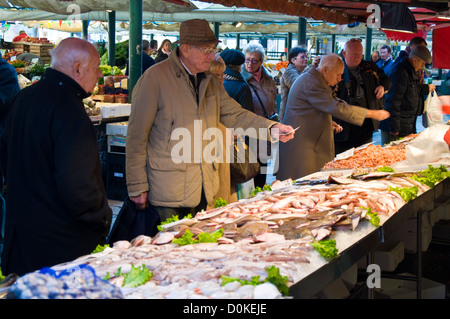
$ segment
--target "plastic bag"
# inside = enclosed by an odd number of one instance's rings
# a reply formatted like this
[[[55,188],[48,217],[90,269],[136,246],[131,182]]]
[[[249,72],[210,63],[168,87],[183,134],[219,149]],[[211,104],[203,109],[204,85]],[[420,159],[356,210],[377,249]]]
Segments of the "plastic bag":
[[[436,161],[443,157],[445,153],[449,153],[449,148],[447,144],[444,140],[444,136],[449,127],[444,124],[437,124],[428,128],[424,131],[410,143],[405,147],[406,153],[406,160],[409,165],[413,165],[429,163]]]
[[[144,235],[152,237],[158,232],[157,227],[161,222],[160,217],[156,211],[149,207],[143,210],[137,210],[135,205],[128,196],[127,197],[122,206],[108,236],[107,243],[110,244],[120,240],[126,240],[130,241],[140,235]]]
[[[437,124],[443,124],[443,117],[442,104],[436,92],[432,90],[429,94],[425,102],[424,110],[424,114],[422,116],[422,123],[424,127],[428,127]]]

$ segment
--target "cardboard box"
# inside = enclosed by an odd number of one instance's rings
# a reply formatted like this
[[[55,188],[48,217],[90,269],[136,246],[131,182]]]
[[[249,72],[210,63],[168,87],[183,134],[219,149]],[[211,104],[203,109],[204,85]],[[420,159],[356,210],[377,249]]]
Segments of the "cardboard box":
[[[127,133],[128,121],[124,121],[126,122],[108,123],[106,125],[106,135],[111,136],[121,136],[126,137]]]
[[[395,279],[385,278],[381,278],[381,288],[375,288],[375,299],[416,299],[417,295],[417,284],[415,281]],[[445,295],[446,291],[445,285],[431,280],[426,278],[422,278],[422,289],[421,293],[422,299],[445,299]],[[400,274],[403,275],[407,275],[414,276],[409,274]]]
[[[102,117],[105,118],[111,118],[118,117],[129,116],[131,111],[131,104],[123,104],[113,103],[109,104],[103,103],[97,103],[97,106],[100,106],[102,111]]]

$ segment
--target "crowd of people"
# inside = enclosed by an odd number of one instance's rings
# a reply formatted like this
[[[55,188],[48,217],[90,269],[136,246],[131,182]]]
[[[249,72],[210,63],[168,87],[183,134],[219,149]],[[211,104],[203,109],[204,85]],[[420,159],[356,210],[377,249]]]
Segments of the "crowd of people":
[[[257,129],[259,141],[257,159],[263,169],[272,155],[272,146],[279,142],[276,177],[281,180],[289,178],[296,179],[317,171],[339,152],[371,142],[373,131],[380,129],[386,136],[385,141],[415,133],[415,120],[423,110],[423,95],[436,88],[432,85],[425,85],[420,75],[425,63],[430,63],[431,56],[425,41],[413,40],[394,62],[389,55],[390,49],[383,46],[378,61],[376,51],[370,61],[363,60],[361,40],[351,39],[345,44],[342,55],[328,54],[308,65],[308,52],[302,47],[293,47],[288,54],[289,64],[281,79],[281,107],[278,115],[276,101],[278,90],[274,80],[263,64],[266,53],[262,45],[250,42],[242,50],[228,49],[217,55],[218,39],[205,19],[191,19],[181,23],[178,44],[173,50],[171,41],[165,40],[158,49],[155,41],[143,41],[143,72],[134,88],[126,141],[126,175],[128,195],[138,210],[149,209],[163,220],[175,215],[181,218],[210,207],[219,196],[236,200],[230,174],[229,163],[211,155],[203,138],[209,129],[214,128],[224,132],[232,128]],[[72,260],[93,251],[97,245],[104,244],[111,226],[111,213],[102,179],[95,129],[85,111],[82,100],[91,94],[101,74],[99,56],[94,46],[83,39],[66,38],[51,52],[52,62],[40,81],[20,91],[14,71],[1,60],[0,65],[2,72],[0,98],[0,133],[1,137],[0,182],[5,178],[8,189],[6,204],[0,191],[0,212],[5,212],[4,239],[1,267],[4,274],[15,273],[19,275],[45,267]],[[255,186],[264,187],[267,174],[262,168],[260,173],[254,176]],[[180,129],[187,135],[180,152]]]

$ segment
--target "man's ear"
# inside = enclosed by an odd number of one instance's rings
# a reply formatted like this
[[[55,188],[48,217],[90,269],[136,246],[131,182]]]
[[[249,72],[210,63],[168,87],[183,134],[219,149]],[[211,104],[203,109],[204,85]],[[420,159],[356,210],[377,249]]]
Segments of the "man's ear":
[[[74,77],[78,79],[79,77],[80,79],[81,73],[81,67],[82,67],[81,63],[77,62],[75,62],[72,69]]]

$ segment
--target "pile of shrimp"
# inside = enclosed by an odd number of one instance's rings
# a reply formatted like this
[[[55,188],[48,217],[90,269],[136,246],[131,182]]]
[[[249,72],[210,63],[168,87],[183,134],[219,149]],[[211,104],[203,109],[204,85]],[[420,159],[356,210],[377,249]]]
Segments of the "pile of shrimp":
[[[390,166],[395,163],[406,160],[406,153],[404,145],[402,144],[395,146],[384,148],[378,145],[371,144],[367,147],[363,149],[357,150],[354,152],[353,156],[345,159],[328,162],[323,168],[326,169],[352,168],[365,167],[369,167]]]

